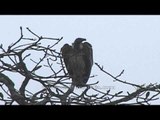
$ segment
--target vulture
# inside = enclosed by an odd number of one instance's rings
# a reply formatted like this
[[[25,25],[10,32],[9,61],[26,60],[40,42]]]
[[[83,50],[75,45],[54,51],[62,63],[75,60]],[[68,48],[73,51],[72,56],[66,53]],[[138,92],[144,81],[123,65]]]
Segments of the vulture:
[[[82,42],[87,40],[83,38],[77,38],[72,45],[66,44],[61,48],[62,57],[67,70],[69,75],[72,80],[72,85],[73,85],[79,88],[82,87],[86,86],[86,84],[90,76],[91,70],[93,63],[93,53],[91,44],[87,42]]]

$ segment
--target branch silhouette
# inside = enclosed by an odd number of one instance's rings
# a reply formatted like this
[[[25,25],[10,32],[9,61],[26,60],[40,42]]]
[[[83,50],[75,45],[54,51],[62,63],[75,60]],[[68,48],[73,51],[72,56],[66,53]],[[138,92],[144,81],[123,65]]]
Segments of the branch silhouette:
[[[53,105],[109,105],[126,104],[133,105],[131,104],[142,105],[150,105],[152,101],[158,100],[160,92],[160,85],[155,84],[143,85],[139,85],[132,83],[119,79],[123,74],[125,70],[122,70],[119,75],[115,76],[108,72],[101,66],[97,63],[94,64],[99,68],[99,70],[107,76],[109,76],[119,83],[127,85],[131,87],[136,87],[135,91],[131,92],[124,93],[124,91],[118,91],[113,94],[110,89],[104,92],[97,89],[92,86],[97,85],[98,81],[96,83],[88,84],[80,92],[76,92],[75,86],[73,86],[67,71],[64,65],[62,57],[60,52],[56,50],[56,46],[63,40],[63,37],[59,38],[54,38],[41,36],[37,34],[28,28],[26,28],[33,38],[24,37],[22,27],[20,27],[20,38],[5,49],[1,43],[0,48],[1,52],[0,55],[0,104],[10,105],[14,104],[25,105],[44,105],[48,104]],[[21,77],[16,78],[22,83],[17,87],[14,79],[10,75],[10,73],[15,74]],[[33,93],[32,87],[28,87],[31,82],[35,82],[31,85],[37,87],[33,84],[37,83],[42,86],[40,89],[38,87]],[[34,55],[40,56],[37,60]],[[89,78],[97,78],[94,75]],[[132,102],[129,103],[130,99]],[[92,94],[89,92],[92,91]]]

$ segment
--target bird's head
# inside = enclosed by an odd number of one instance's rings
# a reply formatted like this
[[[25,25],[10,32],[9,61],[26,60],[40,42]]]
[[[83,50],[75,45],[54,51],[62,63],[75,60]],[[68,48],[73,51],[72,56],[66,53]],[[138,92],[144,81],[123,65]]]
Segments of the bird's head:
[[[82,42],[87,40],[84,38],[77,38],[72,45],[73,48],[77,49],[81,49],[83,47]]]

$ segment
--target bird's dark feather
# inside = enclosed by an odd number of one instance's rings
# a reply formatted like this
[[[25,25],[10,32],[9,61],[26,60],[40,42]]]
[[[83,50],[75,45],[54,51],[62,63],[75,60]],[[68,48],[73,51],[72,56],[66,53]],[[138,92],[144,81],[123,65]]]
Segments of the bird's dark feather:
[[[73,47],[71,46],[67,44],[66,44],[61,48],[62,56],[64,60],[64,62],[68,72],[72,79],[72,84],[78,87],[81,87],[85,86],[89,78],[91,71],[91,70],[93,63],[93,53],[91,44],[90,44],[88,42],[82,43],[81,44],[83,45],[82,49],[71,48]]]
[[[69,74],[72,75],[72,69],[70,69],[69,58],[70,60],[71,56],[73,56],[72,52],[73,54],[73,50],[71,46],[67,44],[65,44],[61,49],[63,59],[66,67]]]

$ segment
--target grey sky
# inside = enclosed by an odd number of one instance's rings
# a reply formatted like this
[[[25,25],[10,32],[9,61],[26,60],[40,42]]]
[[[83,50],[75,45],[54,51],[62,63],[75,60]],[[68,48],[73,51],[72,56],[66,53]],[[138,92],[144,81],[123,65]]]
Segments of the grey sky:
[[[20,31],[19,27],[22,26],[24,30],[24,34],[27,38],[28,32],[24,28],[28,27],[33,31],[39,35],[58,38],[63,37],[63,39],[57,47],[58,50],[63,44],[67,43],[71,44],[77,37],[82,37],[87,39],[87,41],[91,43],[93,47],[94,57],[94,61],[104,66],[104,69],[114,75],[118,75],[124,68],[125,72],[121,77],[121,79],[138,84],[151,83],[159,83],[160,77],[160,46],[160,16],[148,15],[149,16],[139,15],[59,15],[41,16],[37,15],[29,16],[6,16],[0,15],[0,32],[1,36],[0,38],[0,42],[6,46],[15,41],[20,37]],[[135,90],[129,86],[123,85],[116,82],[113,82],[111,78],[105,75],[97,69],[97,68],[94,64],[91,75],[97,75],[99,76],[88,82],[89,84],[98,80],[100,82],[99,85],[104,86],[115,86],[115,91],[124,90]]]

